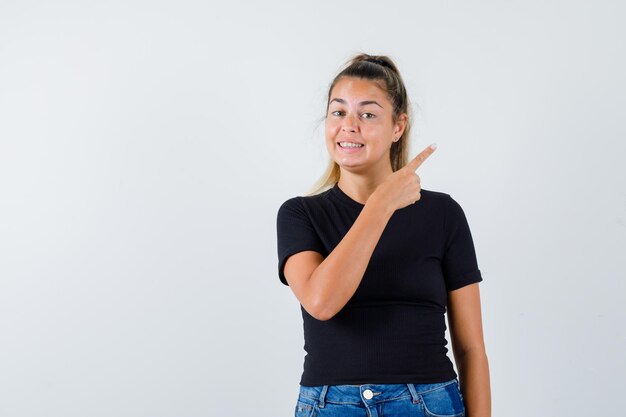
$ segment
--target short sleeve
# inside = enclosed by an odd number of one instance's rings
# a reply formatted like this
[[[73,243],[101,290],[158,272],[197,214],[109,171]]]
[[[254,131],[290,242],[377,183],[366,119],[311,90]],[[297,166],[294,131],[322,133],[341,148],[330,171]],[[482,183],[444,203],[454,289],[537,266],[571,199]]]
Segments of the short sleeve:
[[[451,196],[447,195],[447,201],[445,215],[445,246],[442,267],[447,291],[451,291],[473,283],[484,280],[478,267],[474,244],[468,222],[462,208]]]
[[[325,251],[324,247],[309,217],[301,200],[302,197],[293,197],[282,204],[277,213],[277,236],[278,258],[278,272],[280,280],[283,284],[288,285],[284,272],[285,264],[289,256],[302,251],[309,250],[317,251],[323,255]]]

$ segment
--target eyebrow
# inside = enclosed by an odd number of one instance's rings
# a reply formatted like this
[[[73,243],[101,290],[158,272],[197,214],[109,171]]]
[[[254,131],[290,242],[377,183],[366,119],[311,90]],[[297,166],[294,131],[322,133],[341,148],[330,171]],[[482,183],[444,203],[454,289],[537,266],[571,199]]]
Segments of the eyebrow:
[[[362,106],[370,104],[375,104],[382,108],[384,108],[378,102],[371,100],[364,100],[366,101],[362,101],[358,104]],[[331,100],[329,104],[333,102],[334,101],[336,101],[343,104],[346,104],[346,101],[340,98],[335,98]]]

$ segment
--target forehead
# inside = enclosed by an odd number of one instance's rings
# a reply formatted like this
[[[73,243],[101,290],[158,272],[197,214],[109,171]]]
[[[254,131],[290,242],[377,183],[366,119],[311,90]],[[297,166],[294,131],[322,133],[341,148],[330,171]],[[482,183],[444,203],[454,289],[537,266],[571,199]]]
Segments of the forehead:
[[[387,93],[380,85],[377,81],[352,77],[346,77],[339,80],[335,85],[331,93],[330,100],[334,98],[341,98],[349,102],[352,101],[360,101],[369,99],[379,101],[387,101]]]

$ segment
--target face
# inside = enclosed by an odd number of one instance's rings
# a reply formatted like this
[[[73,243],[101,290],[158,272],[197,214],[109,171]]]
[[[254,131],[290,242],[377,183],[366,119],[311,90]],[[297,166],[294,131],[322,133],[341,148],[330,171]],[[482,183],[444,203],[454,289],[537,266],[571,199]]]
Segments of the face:
[[[344,78],[336,83],[331,93],[325,124],[326,144],[330,157],[343,168],[360,170],[384,167],[384,169],[390,168],[389,152],[395,138],[400,138],[404,129],[405,114],[401,116],[394,125],[392,118],[393,112],[391,101],[387,97],[387,93],[374,81],[357,78]],[[359,143],[361,147],[347,147]],[[350,142],[346,147],[342,146],[343,142]]]

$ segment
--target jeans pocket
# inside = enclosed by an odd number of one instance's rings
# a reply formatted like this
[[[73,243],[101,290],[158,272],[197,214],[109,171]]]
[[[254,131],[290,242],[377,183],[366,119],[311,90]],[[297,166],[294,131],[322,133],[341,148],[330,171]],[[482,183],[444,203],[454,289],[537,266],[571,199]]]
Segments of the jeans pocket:
[[[462,401],[464,405],[463,396],[463,395],[460,389],[460,386],[458,381],[457,379],[455,384],[457,389],[459,393],[459,397],[461,398],[461,403]]]
[[[420,393],[425,414],[431,417],[463,417],[465,414],[465,409],[458,384],[454,381],[435,389]]]
[[[316,404],[315,400],[309,399],[305,397],[300,396],[297,401],[294,413],[294,417],[314,417],[315,406]]]

